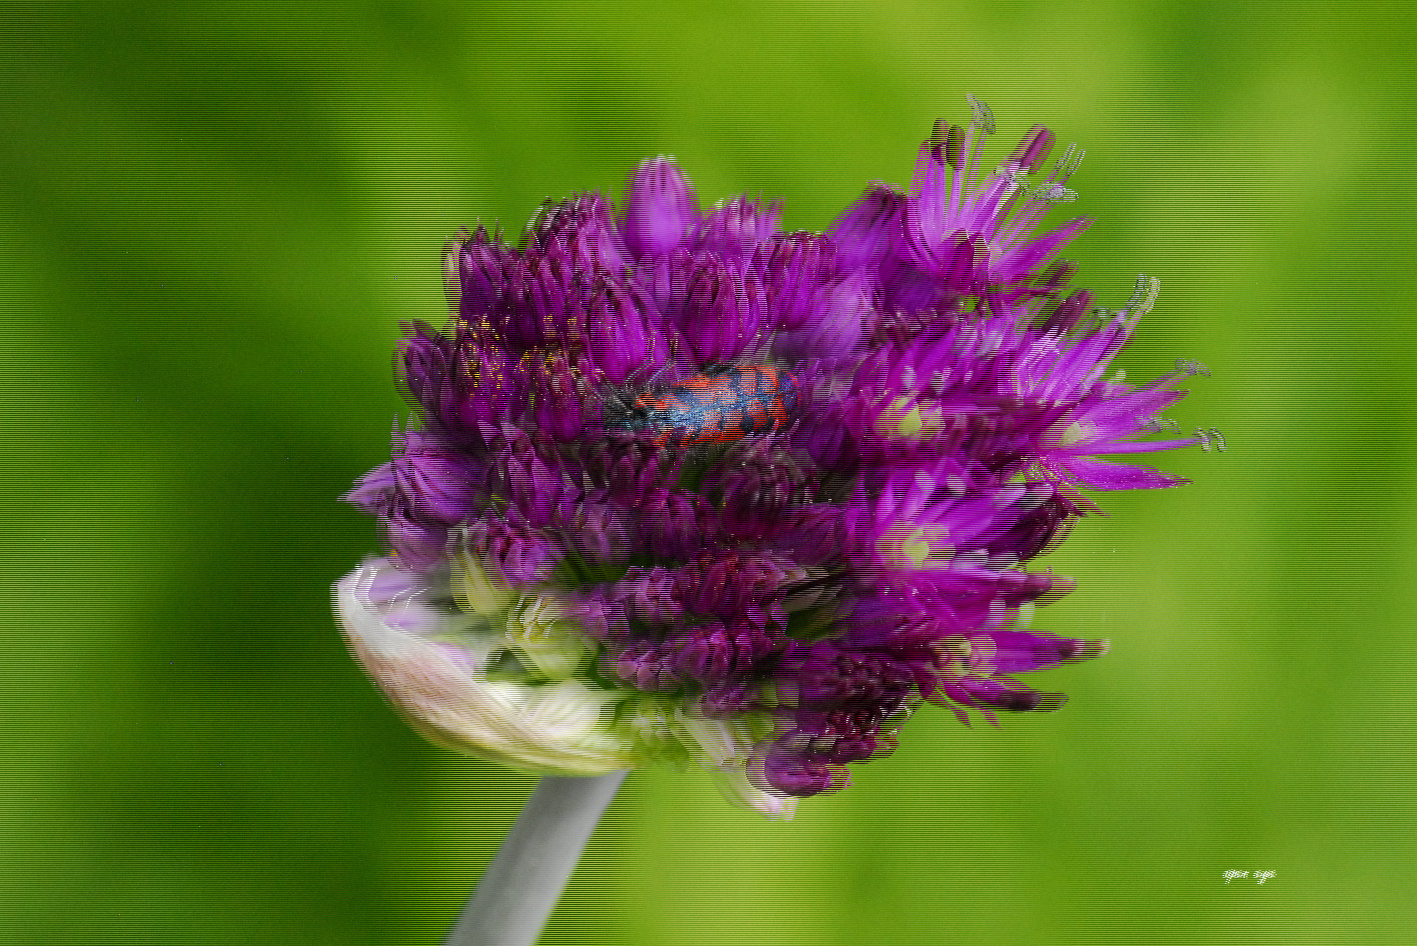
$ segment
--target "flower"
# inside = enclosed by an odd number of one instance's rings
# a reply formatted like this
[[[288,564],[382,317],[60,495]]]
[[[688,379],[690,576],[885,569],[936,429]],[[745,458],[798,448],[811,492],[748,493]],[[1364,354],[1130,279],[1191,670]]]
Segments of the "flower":
[[[705,212],[674,161],[657,157],[635,170],[620,219],[599,194],[544,205],[516,248],[484,230],[461,235],[446,257],[455,313],[446,330],[408,326],[395,363],[418,423],[395,433],[392,460],[362,478],[346,499],[378,518],[390,554],[366,563],[335,586],[335,608],[353,652],[400,711],[433,738],[528,771],[586,775],[655,762],[699,763],[713,771],[729,796],[774,817],[790,817],[794,800],[847,785],[850,767],[893,751],[901,724],[925,701],[997,722],[997,713],[1057,709],[1065,697],[1032,689],[1018,675],[1103,654],[1107,645],[1031,630],[1034,608],[1071,589],[1068,580],[1023,568],[1060,542],[1076,518],[1099,511],[1084,491],[1165,487],[1182,481],[1151,468],[1107,459],[1220,441],[1214,434],[1153,440],[1193,366],[1136,387],[1104,375],[1156,298],[1157,281],[1144,278],[1120,311],[1099,310],[1059,256],[1088,220],[1038,231],[1048,207],[1076,196],[1064,186],[1083,155],[1073,147],[1037,181],[1055,138],[1038,125],[993,173],[980,173],[993,115],[974,98],[968,127],[940,124],[922,149],[911,189],[873,185],[825,234],[781,232],[779,207],[735,197]]]

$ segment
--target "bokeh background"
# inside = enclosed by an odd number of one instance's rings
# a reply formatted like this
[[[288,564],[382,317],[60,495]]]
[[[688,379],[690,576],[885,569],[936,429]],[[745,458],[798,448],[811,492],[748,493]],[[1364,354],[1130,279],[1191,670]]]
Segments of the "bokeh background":
[[[908,181],[915,150],[936,117],[966,118],[966,91],[994,105],[997,159],[1036,120],[1087,147],[1076,208],[1100,220],[1074,247],[1082,283],[1121,305],[1139,271],[1162,278],[1162,300],[1121,362],[1134,379],[1157,375],[1182,355],[1214,369],[1173,416],[1224,430],[1230,450],[1166,458],[1194,486],[1105,500],[1112,518],[1085,521],[1047,564],[1080,583],[1037,622],[1061,634],[1112,638],[1111,656],[1047,675],[1074,698],[1063,712],[969,730],[929,707],[911,722],[895,758],[859,767],[850,791],[804,804],[796,822],[772,825],[727,805],[698,773],[637,772],[611,808],[543,941],[570,944],[1380,944],[1417,942],[1417,431],[1414,125],[1416,18],[1410,2],[715,3],[4,4],[0,9],[0,452],[0,944],[414,944],[439,942],[535,781],[425,744],[396,719],[346,654],[330,617],[329,584],[376,546],[374,526],[335,498],[385,456],[398,401],[389,368],[400,319],[443,320],[439,248],[460,225],[499,220],[515,232],[544,196],[621,187],[635,161],[675,153],[708,201],[743,191],[785,197],[788,227],[821,228],[871,180]],[[1273,880],[1223,882],[1225,870],[1274,870]]]

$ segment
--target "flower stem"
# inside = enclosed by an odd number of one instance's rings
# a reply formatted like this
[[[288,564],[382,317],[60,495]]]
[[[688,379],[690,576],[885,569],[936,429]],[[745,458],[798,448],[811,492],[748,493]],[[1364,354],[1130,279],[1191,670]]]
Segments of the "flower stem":
[[[482,877],[447,941],[445,946],[531,946],[537,941],[589,838],[627,773],[623,771],[595,777],[543,777]]]

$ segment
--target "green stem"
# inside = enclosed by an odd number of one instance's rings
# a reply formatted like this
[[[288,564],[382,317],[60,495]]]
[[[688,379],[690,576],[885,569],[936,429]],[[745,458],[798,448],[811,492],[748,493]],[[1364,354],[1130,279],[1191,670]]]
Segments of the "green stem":
[[[475,889],[445,946],[531,946],[537,941],[601,816],[617,792],[627,773],[623,771],[595,777],[543,777]]]

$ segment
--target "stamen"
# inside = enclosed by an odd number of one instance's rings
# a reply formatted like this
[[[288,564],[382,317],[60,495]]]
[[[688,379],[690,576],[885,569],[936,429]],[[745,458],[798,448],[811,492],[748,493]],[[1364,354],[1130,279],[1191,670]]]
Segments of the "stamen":
[[[938,149],[945,145],[948,139],[951,126],[945,119],[941,118],[935,121],[932,127],[930,142],[933,148]]]
[[[1176,368],[1185,376],[1196,376],[1211,377],[1212,373],[1207,367],[1193,360],[1182,358],[1178,358],[1175,363]]]
[[[1203,450],[1207,452],[1214,446],[1217,452],[1224,452],[1226,448],[1226,442],[1220,431],[1215,428],[1198,428],[1196,430],[1196,435]]]
[[[936,120],[932,133],[931,140],[932,147],[942,154],[947,165],[956,169],[960,166],[963,140],[963,130],[960,126],[946,123],[944,119]]]
[[[1046,269],[1040,284],[1047,287],[1059,287],[1069,281],[1075,273],[1077,268],[1075,264],[1066,260],[1057,260]]]
[[[1042,125],[1034,125],[1016,147],[1010,158],[1010,163],[1021,168],[1029,173],[1037,173],[1054,145],[1055,137],[1049,129]]]
[[[1050,178],[1054,181],[1060,183],[1064,181],[1079,168],[1086,152],[1075,144],[1070,144],[1055,166]]]
[[[963,205],[963,194],[971,176],[972,153],[974,149],[976,125],[972,123],[963,137],[956,161],[950,165],[956,169],[951,190],[949,207],[947,213],[949,219],[954,219]],[[981,142],[984,135],[979,135]]]
[[[1139,274],[1134,292],[1127,305],[1127,310],[1131,312],[1134,318],[1139,317],[1147,313],[1152,309],[1159,294],[1160,284],[1159,279]]]
[[[461,229],[458,233],[456,242],[449,242],[444,245],[443,266],[443,279],[446,299],[451,314],[454,318],[459,314],[461,293],[459,273],[459,258],[462,246],[467,240],[466,229]]]
[[[1080,320],[1078,327],[1078,334],[1089,334],[1110,323],[1116,315],[1120,315],[1123,310],[1110,310],[1104,306],[1094,306],[1090,311],[1088,319]]]
[[[1052,202],[1065,202],[1075,200],[1078,196],[1077,192],[1071,190],[1056,182],[1045,182],[1037,187],[1030,195],[1031,198]]]
[[[1077,194],[1061,185],[1076,170],[1085,154],[1075,144],[1069,146],[1046,180],[1030,193],[1028,201],[1019,212],[1011,218],[1011,226],[999,242],[1001,249],[1006,250],[1021,242],[1045,211],[1048,203],[1074,200]]]
[[[972,94],[967,94],[967,99],[972,111],[972,123],[979,127],[987,136],[996,133],[996,127],[994,117],[989,106]]]

